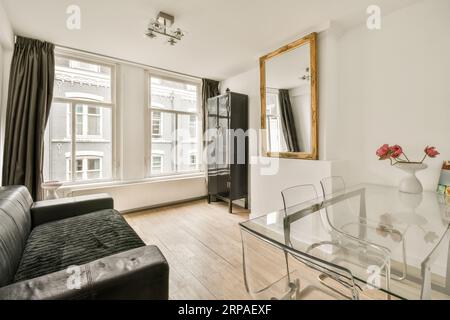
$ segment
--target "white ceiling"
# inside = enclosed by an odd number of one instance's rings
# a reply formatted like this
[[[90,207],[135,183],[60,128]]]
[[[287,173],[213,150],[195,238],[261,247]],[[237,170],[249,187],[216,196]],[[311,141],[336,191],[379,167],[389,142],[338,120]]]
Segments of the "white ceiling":
[[[418,1],[413,0],[244,0],[74,0],[0,0],[4,6],[16,33],[20,35],[42,39],[61,45],[89,51],[197,76],[221,80],[255,67],[260,56],[294,39],[303,33],[330,20],[345,24],[363,23],[366,18],[366,7],[375,3],[381,6],[384,14]],[[175,15],[175,26],[187,30],[188,34],[183,41],[173,48],[159,39],[152,40],[142,36],[150,19],[155,17],[160,10]],[[77,4],[81,7],[82,15],[81,31],[71,31],[66,28],[67,6]]]

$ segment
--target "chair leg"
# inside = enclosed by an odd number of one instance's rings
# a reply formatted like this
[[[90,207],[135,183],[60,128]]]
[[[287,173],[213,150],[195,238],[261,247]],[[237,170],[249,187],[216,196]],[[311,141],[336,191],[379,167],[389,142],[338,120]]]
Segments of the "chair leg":
[[[229,205],[229,213],[232,214],[233,212],[233,202],[230,198]]]

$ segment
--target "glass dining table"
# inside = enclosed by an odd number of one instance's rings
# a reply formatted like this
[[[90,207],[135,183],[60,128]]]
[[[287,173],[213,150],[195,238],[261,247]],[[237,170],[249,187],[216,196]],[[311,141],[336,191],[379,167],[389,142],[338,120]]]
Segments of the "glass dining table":
[[[370,184],[361,184],[336,193],[253,219],[240,224],[242,234],[245,283],[248,291],[256,298],[280,299],[272,289],[280,284],[280,279],[287,279],[288,288],[299,291],[298,283],[289,267],[285,268],[283,259],[276,260],[276,255],[292,256],[309,265],[315,263],[322,264],[321,271],[335,268],[349,275],[356,291],[362,291],[366,288],[378,291],[377,297],[383,299],[450,299],[450,198],[433,192],[425,192],[421,195],[400,193],[397,188]],[[251,247],[256,240],[270,248],[267,250],[257,246]],[[347,297],[351,299],[360,298],[357,292]]]

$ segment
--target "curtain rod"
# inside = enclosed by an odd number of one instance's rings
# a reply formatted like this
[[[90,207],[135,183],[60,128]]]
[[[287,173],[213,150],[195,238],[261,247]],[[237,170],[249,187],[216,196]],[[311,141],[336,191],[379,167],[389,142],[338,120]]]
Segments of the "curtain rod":
[[[174,71],[167,69],[162,68],[149,65],[143,63],[135,62],[128,60],[114,57],[103,54],[96,53],[85,50],[77,49],[71,47],[55,44],[56,49],[70,50],[68,51],[78,52],[86,54],[100,57],[115,61],[121,63],[148,68],[149,68],[160,71],[176,74],[182,76],[191,78],[199,80],[202,80],[202,78],[197,76],[192,75]]]
[[[102,54],[92,52],[85,50],[77,49],[70,47],[57,44],[55,44],[55,47],[60,49],[83,53],[85,54],[97,56],[101,57],[118,62],[141,67],[149,68],[160,71],[176,74],[181,76],[188,77],[193,79],[202,80],[203,78],[196,76],[191,75],[162,68],[149,65],[142,63],[135,62],[128,60],[114,57]],[[18,35],[14,35],[14,43],[18,42],[17,41]]]

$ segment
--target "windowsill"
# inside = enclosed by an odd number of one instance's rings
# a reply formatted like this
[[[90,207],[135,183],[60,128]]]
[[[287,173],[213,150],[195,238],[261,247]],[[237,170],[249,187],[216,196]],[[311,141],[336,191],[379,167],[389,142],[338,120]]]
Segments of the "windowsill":
[[[112,181],[95,182],[79,184],[66,184],[62,186],[59,190],[63,191],[66,190],[92,190],[105,188],[110,187],[114,187],[134,185],[153,183],[169,182],[173,181],[194,179],[205,178],[205,172],[195,172],[197,173],[184,174],[167,176],[155,177],[129,181],[116,180]]]
[[[79,143],[110,143],[111,141],[107,139],[99,138],[77,138],[76,142]],[[69,139],[52,139],[51,143],[71,143],[71,140]]]

